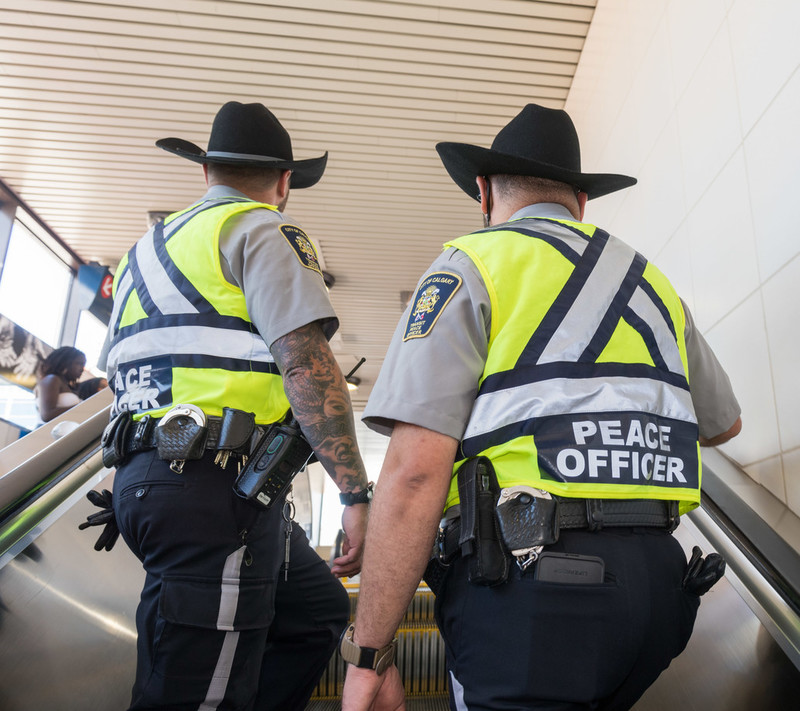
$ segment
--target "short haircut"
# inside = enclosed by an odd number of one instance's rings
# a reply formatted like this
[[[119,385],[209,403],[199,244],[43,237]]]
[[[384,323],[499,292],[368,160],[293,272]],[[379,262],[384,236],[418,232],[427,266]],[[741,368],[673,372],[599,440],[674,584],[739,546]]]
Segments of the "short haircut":
[[[278,181],[283,171],[277,168],[258,166],[250,166],[208,163],[208,173],[210,182],[229,185],[233,187],[241,185],[257,187],[259,189],[268,189],[273,187]]]
[[[505,197],[524,197],[535,196],[538,202],[553,202],[562,203],[566,200],[574,201],[578,187],[563,182],[532,176],[499,174],[490,177],[492,187]]]

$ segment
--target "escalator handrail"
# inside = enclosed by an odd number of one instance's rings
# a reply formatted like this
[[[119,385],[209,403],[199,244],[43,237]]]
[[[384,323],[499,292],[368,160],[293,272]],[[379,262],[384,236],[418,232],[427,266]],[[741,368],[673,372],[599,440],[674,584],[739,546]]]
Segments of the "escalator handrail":
[[[99,438],[107,422],[112,396],[110,389],[105,389],[96,395],[80,403],[57,418],[17,440],[0,451],[0,511],[4,511],[61,467],[67,461]],[[72,421],[77,425],[75,429],[62,437],[54,440],[53,431],[59,424]]]
[[[692,526],[705,537],[712,549],[719,553],[725,558],[727,565],[726,577],[764,625],[795,666],[800,670],[800,617],[797,611],[773,584],[743,551],[732,536],[703,508],[699,508],[682,518],[682,525]]]
[[[83,456],[79,456],[76,461],[64,466],[56,481],[34,498],[12,513],[0,525],[0,570],[29,545],[67,510],[73,507],[78,499],[84,498],[85,492],[107,476],[109,471],[103,467],[99,440],[89,446]]]

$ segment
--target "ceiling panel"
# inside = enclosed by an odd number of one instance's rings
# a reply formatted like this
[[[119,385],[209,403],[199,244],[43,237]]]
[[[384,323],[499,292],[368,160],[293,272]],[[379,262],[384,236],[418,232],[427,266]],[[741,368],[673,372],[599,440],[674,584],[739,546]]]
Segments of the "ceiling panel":
[[[134,0],[126,1],[2,0],[0,10],[0,177],[83,259],[113,267],[147,227],[147,212],[178,210],[203,194],[201,167],[154,148],[155,139],[174,135],[205,146],[215,111],[227,100],[264,102],[289,130],[298,159],[329,152],[328,168],[320,185],[292,194],[287,211],[320,246],[326,267],[337,279],[330,295],[342,323],[333,348],[344,371],[364,356],[361,387],[352,398],[362,408],[403,307],[401,294],[414,290],[419,277],[447,239],[480,227],[478,207],[449,180],[434,150],[435,143],[446,139],[488,145],[498,130],[529,101],[560,109],[564,104],[597,0],[540,2],[533,0],[405,0],[289,0],[280,3],[209,0]]]

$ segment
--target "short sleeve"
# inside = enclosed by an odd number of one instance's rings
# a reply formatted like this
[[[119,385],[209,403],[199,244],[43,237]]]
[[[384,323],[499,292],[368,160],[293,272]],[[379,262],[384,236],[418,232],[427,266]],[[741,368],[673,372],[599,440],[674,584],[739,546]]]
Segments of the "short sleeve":
[[[326,335],[329,339],[339,326],[327,292],[313,245],[299,225],[279,213],[264,209],[254,209],[233,217],[226,222],[220,235],[220,250],[227,263],[230,277],[244,292],[249,315],[267,345],[296,329],[319,320]]]
[[[698,421],[700,435],[706,438],[712,438],[727,431],[734,424],[742,412],[734,393],[728,376],[717,359],[710,346],[696,327],[688,307],[683,303],[686,320],[685,332],[689,375],[690,392]]]
[[[477,269],[464,253],[454,249],[447,249],[430,267],[420,281],[410,303],[397,326],[379,375],[365,409],[363,420],[371,429],[389,435],[396,421],[414,424],[459,439],[463,435],[477,392],[487,355],[491,313],[488,293]]]

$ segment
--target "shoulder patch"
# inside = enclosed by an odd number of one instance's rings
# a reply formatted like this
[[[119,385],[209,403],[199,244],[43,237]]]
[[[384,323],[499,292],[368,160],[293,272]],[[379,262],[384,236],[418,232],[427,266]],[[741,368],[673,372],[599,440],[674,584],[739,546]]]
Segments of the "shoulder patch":
[[[434,272],[424,279],[416,292],[408,319],[403,341],[427,336],[431,331],[440,315],[462,283],[462,277],[448,272]]]
[[[289,224],[281,224],[280,230],[303,266],[316,272],[322,274],[317,255],[312,242],[300,228]]]

